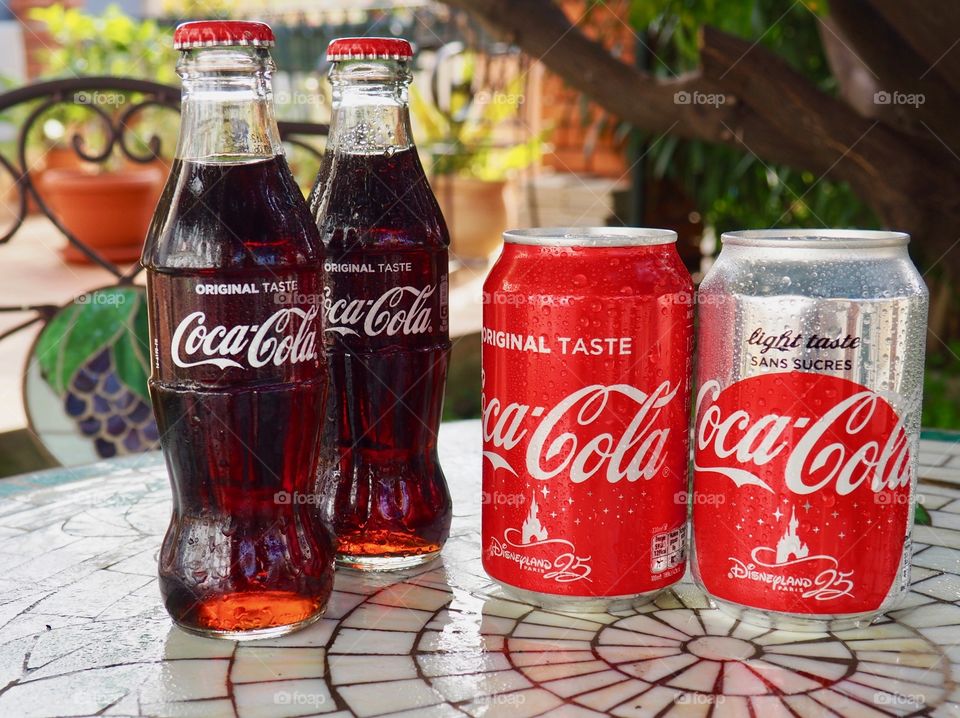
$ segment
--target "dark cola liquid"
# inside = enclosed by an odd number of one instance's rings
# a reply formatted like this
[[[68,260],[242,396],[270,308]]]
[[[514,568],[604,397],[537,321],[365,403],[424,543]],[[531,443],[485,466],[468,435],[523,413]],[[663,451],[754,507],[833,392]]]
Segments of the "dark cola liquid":
[[[331,388],[323,434],[319,483],[323,516],[335,530],[339,562],[360,568],[397,568],[429,559],[438,552],[449,534],[452,504],[437,456],[437,437],[450,348],[447,311],[448,237],[446,226],[414,149],[407,149],[391,155],[332,153],[320,174],[312,203],[326,251],[325,338]]]
[[[323,357],[320,309],[322,248],[314,224],[282,157],[252,163],[224,164],[175,163],[143,251],[148,277],[153,364],[150,391],[174,494],[173,516],[159,556],[160,586],[168,611],[179,624],[195,631],[218,634],[267,633],[306,622],[323,611],[332,587],[333,542],[311,503],[327,380]]]

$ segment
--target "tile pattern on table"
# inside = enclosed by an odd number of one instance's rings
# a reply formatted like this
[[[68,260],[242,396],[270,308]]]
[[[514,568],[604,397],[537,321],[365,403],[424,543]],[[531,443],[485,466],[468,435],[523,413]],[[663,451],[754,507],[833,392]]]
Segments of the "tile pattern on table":
[[[156,455],[77,471],[69,483],[53,483],[48,475],[18,480],[21,489],[0,494],[0,716],[189,716],[247,718],[262,716],[585,716],[928,715],[960,718],[960,571],[953,519],[960,517],[960,487],[943,478],[935,479],[933,521],[916,540],[913,585],[899,608],[866,630],[811,634],[770,631],[745,625],[711,608],[699,589],[685,581],[661,595],[654,604],[614,614],[571,615],[542,610],[504,597],[482,571],[479,556],[479,462],[475,423],[444,426],[440,445],[458,509],[452,534],[441,561],[420,569],[376,577],[341,571],[325,617],[304,631],[280,638],[241,644],[195,638],[172,628],[159,600],[155,577],[156,552],[170,510],[166,475]],[[960,447],[936,442],[924,448],[941,466],[948,465]]]

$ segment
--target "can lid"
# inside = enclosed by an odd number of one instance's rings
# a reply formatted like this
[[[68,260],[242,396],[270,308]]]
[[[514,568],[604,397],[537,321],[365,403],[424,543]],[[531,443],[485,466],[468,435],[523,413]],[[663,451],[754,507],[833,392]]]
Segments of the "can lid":
[[[400,38],[366,37],[336,38],[328,45],[326,59],[330,62],[349,60],[378,59],[407,60],[413,58],[413,49],[410,41]]]
[[[505,243],[542,246],[587,247],[614,247],[649,246],[675,243],[677,238],[676,231],[663,229],[628,227],[547,227],[540,228],[507,230],[503,235]]]
[[[174,48],[179,50],[200,47],[229,46],[255,46],[270,47],[274,45],[275,38],[270,26],[265,23],[250,21],[192,21],[178,25],[174,33]]]
[[[907,233],[895,231],[848,229],[780,229],[746,230],[722,233],[721,243],[739,246],[775,248],[818,249],[859,249],[901,246],[908,244],[910,238]]]

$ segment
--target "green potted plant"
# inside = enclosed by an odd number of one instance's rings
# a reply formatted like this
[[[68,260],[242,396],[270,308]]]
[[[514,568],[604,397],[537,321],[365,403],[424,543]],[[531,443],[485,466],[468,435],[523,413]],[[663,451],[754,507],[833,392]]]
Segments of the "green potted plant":
[[[411,88],[410,104],[418,145],[427,155],[425,162],[431,174],[436,194],[451,233],[451,254],[463,264],[485,264],[502,241],[502,233],[508,228],[510,215],[507,199],[508,181],[515,173],[536,163],[542,156],[546,132],[538,133],[522,142],[510,142],[504,136],[507,123],[517,118],[523,102],[521,81],[518,77],[502,91],[478,93],[468,97],[452,96],[450,109],[445,112],[429,101],[415,86]]]
[[[128,92],[79,92],[74,103],[55,106],[40,125],[40,137],[34,139],[47,159],[37,188],[58,218],[79,240],[112,261],[123,263],[137,261],[145,232],[165,180],[168,163],[163,158],[147,163],[132,163],[117,150],[103,163],[81,162],[65,143],[78,134],[91,153],[108,140],[104,123],[91,106],[95,105],[116,120],[137,98]],[[168,31],[151,21],[136,21],[112,5],[101,15],[89,15],[80,10],[54,5],[33,10],[30,17],[43,23],[58,45],[42,55],[43,73],[45,77],[118,76],[149,79],[170,84],[177,80],[175,70],[176,57]],[[128,146],[140,156],[149,156],[147,143],[153,135],[160,137],[162,150],[169,152],[175,139],[176,124],[155,114],[169,110],[147,109],[133,117],[127,133]],[[67,261],[86,261],[83,254],[69,244],[63,252]]]

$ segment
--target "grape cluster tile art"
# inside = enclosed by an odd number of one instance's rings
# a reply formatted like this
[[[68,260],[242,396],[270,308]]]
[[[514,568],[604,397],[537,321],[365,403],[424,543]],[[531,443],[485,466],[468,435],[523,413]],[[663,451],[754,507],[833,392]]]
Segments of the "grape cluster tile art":
[[[42,440],[47,451],[64,465],[76,465],[100,459],[135,454],[158,448],[159,435],[147,391],[147,376],[149,372],[147,317],[143,287],[118,285],[94,290],[80,296],[69,305],[59,308],[38,336],[32,349],[24,383],[24,398],[32,429]]]
[[[825,633],[792,633],[749,626],[713,609],[689,579],[639,609],[603,614],[561,614],[505,598],[482,571],[479,552],[479,425],[466,422],[443,426],[439,444],[454,496],[453,534],[440,560],[418,569],[374,576],[339,570],[326,616],[309,628],[281,638],[240,643],[202,639],[174,629],[161,604],[155,577],[157,549],[170,512],[169,487],[161,458],[154,453],[0,482],[0,716],[191,716],[235,718],[325,716],[787,716],[960,716],[960,442],[923,441],[920,496],[932,524],[915,528],[912,586],[903,603],[869,628]]]

